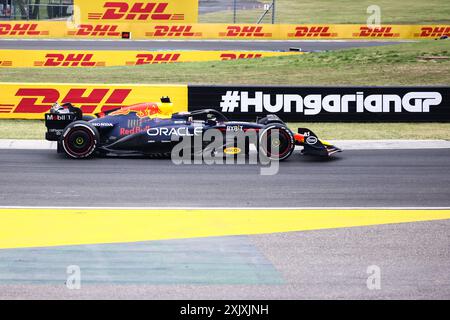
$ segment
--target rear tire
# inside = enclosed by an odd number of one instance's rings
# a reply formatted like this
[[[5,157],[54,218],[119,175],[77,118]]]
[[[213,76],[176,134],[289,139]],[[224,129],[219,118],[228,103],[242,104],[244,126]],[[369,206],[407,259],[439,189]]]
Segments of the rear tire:
[[[295,140],[293,135],[291,131],[285,126],[280,124],[274,123],[275,124],[270,124],[265,127],[259,137],[259,142],[258,151],[263,153],[266,157],[272,160],[282,161],[290,157],[293,152],[295,148]],[[275,148],[278,148],[278,150],[274,152],[271,151]],[[278,136],[275,135],[278,133]]]
[[[61,140],[62,149],[69,157],[77,159],[88,158],[93,154],[98,145],[99,141],[99,134],[97,129],[92,125],[88,122],[84,121],[75,121],[66,127],[63,133]]]

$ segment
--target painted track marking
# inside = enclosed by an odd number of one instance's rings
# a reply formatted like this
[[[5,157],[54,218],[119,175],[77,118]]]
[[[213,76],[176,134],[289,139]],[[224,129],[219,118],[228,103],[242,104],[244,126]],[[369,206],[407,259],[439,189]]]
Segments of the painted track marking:
[[[413,210],[377,210],[369,209],[359,210],[337,209],[275,209],[267,210],[245,209],[118,209],[44,209],[28,208],[12,209],[0,209],[0,249],[110,243],[121,243],[160,240],[262,234],[340,228],[450,219],[450,210],[417,209]]]

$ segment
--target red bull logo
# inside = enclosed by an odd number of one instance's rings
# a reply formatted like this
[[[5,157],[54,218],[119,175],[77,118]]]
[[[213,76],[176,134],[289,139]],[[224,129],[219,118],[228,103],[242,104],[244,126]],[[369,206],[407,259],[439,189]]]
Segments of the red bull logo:
[[[161,113],[160,110],[159,105],[156,103],[140,103],[142,104],[137,104],[127,107],[125,107],[111,113],[109,114],[115,116],[124,115],[128,115],[131,113],[136,113],[137,118],[147,118],[145,117],[151,118],[151,117]]]
[[[136,133],[145,132],[150,129],[150,126],[140,127],[141,126],[136,126],[134,127],[129,129],[127,128],[120,128],[119,134],[122,136],[136,134]]]

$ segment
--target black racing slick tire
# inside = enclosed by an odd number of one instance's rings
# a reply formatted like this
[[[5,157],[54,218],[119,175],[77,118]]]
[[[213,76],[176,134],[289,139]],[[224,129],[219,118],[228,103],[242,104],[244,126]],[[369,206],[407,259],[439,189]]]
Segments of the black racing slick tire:
[[[79,159],[88,158],[92,156],[94,152],[98,145],[100,139],[98,131],[93,125],[88,122],[84,121],[75,121],[67,126],[64,130],[61,138],[61,142],[62,148],[64,152],[68,156],[72,158]]]
[[[262,131],[259,136],[259,147],[258,145],[259,152],[264,154],[268,158],[272,160],[282,161],[285,160],[291,156],[295,148],[295,140],[292,131],[285,126],[281,124],[274,123],[266,126]]]

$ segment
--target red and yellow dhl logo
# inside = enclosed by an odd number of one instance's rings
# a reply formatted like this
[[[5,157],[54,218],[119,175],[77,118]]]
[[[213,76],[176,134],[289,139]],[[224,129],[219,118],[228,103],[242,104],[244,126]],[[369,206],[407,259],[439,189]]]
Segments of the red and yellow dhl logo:
[[[238,54],[228,53],[224,53],[219,57],[224,61],[230,60],[245,59],[253,59],[262,58],[262,54]]]
[[[118,25],[98,25],[84,24],[80,24],[77,30],[70,30],[67,34],[71,36],[103,36],[120,37],[121,35],[122,34],[118,31]]]
[[[49,35],[49,31],[46,31],[38,30],[38,24],[36,23],[8,23],[10,24],[2,23],[4,24],[0,24],[0,36],[8,36],[25,35],[32,36],[45,35]]]
[[[133,65],[137,65],[158,64],[171,63],[178,62],[181,55],[182,54],[176,53],[165,54],[161,53],[162,54],[137,54],[136,56],[136,60],[134,61],[128,61],[127,60],[126,65],[130,66]]]
[[[191,25],[176,25],[172,26],[160,25],[156,25],[158,26],[154,26],[154,32],[146,32],[145,35],[149,37],[200,37],[204,34],[201,32],[193,32],[192,30],[193,26]]]
[[[392,31],[393,27],[386,27],[372,28],[368,26],[362,26],[359,33],[354,33],[353,35],[354,37],[371,38],[381,37],[382,38],[397,38],[401,35],[398,33],[393,33]]]
[[[417,34],[414,34],[415,37],[422,37],[427,38],[431,37],[433,38],[445,36],[450,36],[450,27],[434,27],[430,26],[428,27],[423,27],[421,28],[421,32]]]
[[[11,67],[13,66],[13,62],[11,61],[0,61],[0,67]]]
[[[131,93],[133,89],[116,89],[96,88],[92,89],[82,88],[74,88],[70,89],[65,93],[53,88],[19,88],[14,96],[22,99],[15,105],[10,105],[4,108],[11,108],[6,112],[21,113],[43,113],[48,112],[54,102],[60,101],[61,103],[70,102],[81,108],[84,113],[92,113],[100,106],[102,112],[117,108],[124,107],[123,103]]]
[[[95,67],[104,66],[107,64],[104,62],[98,62],[92,61],[94,54],[84,54],[80,53],[80,54],[73,53],[65,55],[63,54],[52,54],[54,53],[45,55],[46,61],[35,61],[33,66],[44,67]]]
[[[251,38],[258,37],[272,37],[272,33],[269,33],[263,32],[265,27],[261,26],[228,26],[227,28],[227,32],[220,32],[219,35],[221,37],[247,37]]]
[[[328,38],[337,37],[337,33],[334,33],[330,32],[330,27],[328,26],[299,26],[295,28],[295,33],[288,33],[288,37],[291,38],[308,38],[312,37],[316,38],[321,37]]]
[[[88,13],[88,20],[136,20],[143,21],[152,20],[165,21],[163,20],[181,21],[185,20],[185,14],[177,14],[167,13],[167,8],[170,3],[141,2],[132,3],[132,5],[126,2],[107,2],[103,5],[106,10],[102,13]]]
[[[11,110],[12,112],[15,106],[14,104],[0,104],[0,114],[9,113],[11,113]]]

